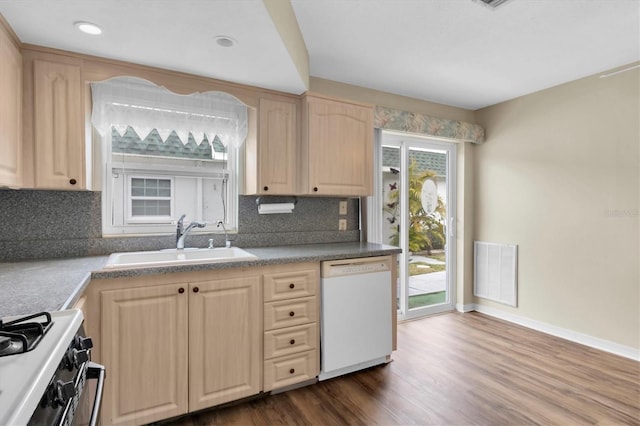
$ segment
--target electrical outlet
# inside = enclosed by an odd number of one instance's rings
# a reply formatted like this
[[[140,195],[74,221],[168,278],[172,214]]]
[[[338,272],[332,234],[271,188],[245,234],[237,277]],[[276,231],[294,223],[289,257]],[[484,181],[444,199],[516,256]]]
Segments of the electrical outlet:
[[[342,231],[346,230],[347,228],[347,220],[345,219],[340,219],[339,222],[339,230]]]
[[[339,214],[342,215],[346,215],[347,213],[347,201],[345,200],[339,202]]]

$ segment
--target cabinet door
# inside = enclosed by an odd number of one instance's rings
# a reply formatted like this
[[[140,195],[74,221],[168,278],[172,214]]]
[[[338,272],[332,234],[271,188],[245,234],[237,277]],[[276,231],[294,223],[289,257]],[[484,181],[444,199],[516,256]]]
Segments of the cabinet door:
[[[259,393],[261,389],[262,367],[262,311],[261,306],[262,298],[259,275],[209,281],[190,284],[189,297],[189,411],[198,410]]]
[[[306,190],[309,194],[326,195],[364,196],[372,194],[373,142],[373,110],[369,107],[318,98],[307,97],[308,160],[309,186]]]
[[[35,91],[34,108],[34,125],[35,187],[54,189],[85,189],[84,170],[83,111],[81,76],[80,67],[76,65],[34,60],[34,87]]]
[[[277,101],[268,99],[260,99],[259,110],[258,173],[258,181],[257,194],[290,195],[294,193],[295,152],[296,134],[296,119],[297,109],[295,103]]]
[[[18,187],[22,185],[22,118],[22,60],[20,52],[5,32],[0,27],[0,186]]]
[[[171,284],[161,286],[102,291],[101,296],[102,320],[101,328],[102,340],[102,361],[106,366],[108,377],[105,383],[104,404],[101,415],[103,424],[143,424],[187,413],[188,406],[188,313],[188,297],[185,286],[180,284]]]

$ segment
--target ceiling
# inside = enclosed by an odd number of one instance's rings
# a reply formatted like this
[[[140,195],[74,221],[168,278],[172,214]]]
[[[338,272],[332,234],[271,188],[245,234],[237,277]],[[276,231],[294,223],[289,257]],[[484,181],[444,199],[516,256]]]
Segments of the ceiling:
[[[317,77],[473,110],[576,79],[640,61],[640,0],[511,0],[494,10],[477,0],[290,0],[309,55],[310,76]],[[0,12],[10,24],[22,42],[112,58],[298,94],[307,90],[306,82],[263,0],[56,0],[0,0]],[[102,36],[91,36],[79,33],[72,24],[82,20],[98,24],[105,30]],[[218,46],[213,39],[219,35],[230,36],[238,42],[230,49]]]

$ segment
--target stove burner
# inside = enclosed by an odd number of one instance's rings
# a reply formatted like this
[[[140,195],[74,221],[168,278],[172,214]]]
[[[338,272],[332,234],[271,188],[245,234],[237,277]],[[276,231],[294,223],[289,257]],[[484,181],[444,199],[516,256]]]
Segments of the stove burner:
[[[52,324],[51,315],[47,312],[40,313],[20,318],[6,322],[0,321],[0,357],[10,355],[27,352],[35,348],[43,337],[49,330]],[[45,319],[43,322],[36,319]]]

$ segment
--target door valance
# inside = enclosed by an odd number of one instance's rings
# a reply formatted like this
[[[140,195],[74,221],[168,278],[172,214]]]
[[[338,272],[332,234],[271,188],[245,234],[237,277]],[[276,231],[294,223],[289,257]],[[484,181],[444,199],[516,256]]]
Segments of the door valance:
[[[376,106],[374,114],[374,127],[382,129],[399,131],[411,133],[422,134],[459,141],[475,143],[478,144],[484,142],[485,132],[484,128],[480,125],[461,121],[444,119],[421,114],[394,109],[380,106]]]

